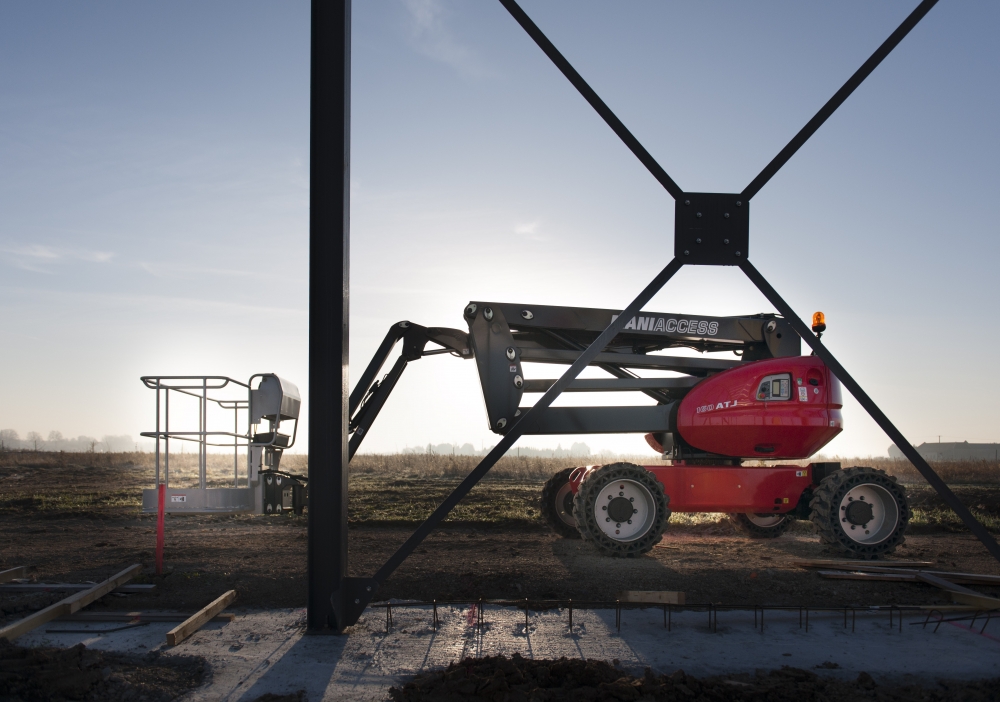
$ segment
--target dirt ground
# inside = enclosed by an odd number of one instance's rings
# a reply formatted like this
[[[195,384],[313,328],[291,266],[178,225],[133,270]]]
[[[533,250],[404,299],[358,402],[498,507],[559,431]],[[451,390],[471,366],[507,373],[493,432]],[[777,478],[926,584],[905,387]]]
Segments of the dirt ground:
[[[656,676],[647,668],[643,677],[637,677],[619,669],[618,662],[561,659],[556,661],[530,660],[516,654],[510,659],[503,656],[464,660],[443,670],[423,673],[401,686],[390,690],[393,702],[433,702],[446,699],[507,699],[511,701],[572,700],[590,700],[596,702],[702,700],[725,700],[783,702],[851,702],[872,698],[887,702],[920,700],[930,702],[989,702],[1000,698],[997,680],[967,682],[941,681],[935,686],[878,684],[869,674],[863,672],[853,681],[824,677],[815,672],[787,666],[769,672],[697,678],[681,671]],[[820,667],[838,668],[831,663]]]
[[[81,644],[67,649],[43,648],[32,649],[15,646],[0,638],[0,698],[6,702],[31,701],[93,700],[104,702],[126,702],[132,700],[145,700],[149,702],[166,702],[200,685],[206,673],[204,661],[195,657],[160,657],[157,651],[143,656],[119,654],[87,649]]]
[[[482,484],[466,500],[462,519],[442,525],[388,581],[375,599],[439,599],[515,598],[595,600],[614,599],[622,589],[684,590],[689,603],[833,606],[945,603],[936,589],[920,584],[824,580],[814,572],[793,566],[792,559],[839,557],[819,544],[809,523],[797,523],[785,536],[772,540],[751,540],[737,533],[725,521],[673,519],[664,539],[648,556],[629,560],[602,558],[580,541],[559,538],[539,520],[535,499],[542,481],[525,479]],[[165,576],[152,573],[155,542],[154,516],[138,514],[138,491],[150,477],[134,466],[86,465],[71,461],[37,460],[31,465],[15,461],[0,462],[0,568],[34,564],[38,581],[79,582],[100,580],[135,562],[147,566],[140,581],[158,585],[151,593],[108,596],[90,610],[198,609],[229,588],[239,591],[238,607],[302,607],[306,601],[306,516],[167,516]],[[450,488],[452,481],[389,481],[370,476],[352,483],[357,492],[351,506],[350,568],[353,575],[371,575],[412,532],[417,522]],[[1000,575],[1000,566],[977,540],[950,523],[916,523],[895,557],[934,561],[943,569]],[[58,593],[0,594],[0,622],[11,621],[65,596]],[[1000,514],[1000,488],[993,485],[956,488],[966,501],[991,517]],[[910,499],[936,510],[936,497],[913,487]],[[1000,597],[1000,588],[980,587],[983,593]]]

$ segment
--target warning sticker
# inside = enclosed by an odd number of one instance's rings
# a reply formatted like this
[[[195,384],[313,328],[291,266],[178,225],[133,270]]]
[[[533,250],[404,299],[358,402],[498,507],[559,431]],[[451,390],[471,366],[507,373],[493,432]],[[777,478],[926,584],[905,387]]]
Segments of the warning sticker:
[[[809,398],[808,391],[808,387],[799,387],[798,389],[799,401],[803,402],[807,402]]]
[[[795,472],[795,476],[798,477],[807,477],[808,473],[808,471],[804,470],[800,470]]]
[[[171,503],[182,503],[186,502],[186,495],[171,495]]]

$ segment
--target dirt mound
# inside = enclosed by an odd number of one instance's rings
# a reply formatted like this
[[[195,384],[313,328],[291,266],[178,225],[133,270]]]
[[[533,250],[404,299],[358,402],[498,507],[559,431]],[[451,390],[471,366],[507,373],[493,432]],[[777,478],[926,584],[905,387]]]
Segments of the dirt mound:
[[[865,672],[852,681],[820,677],[813,672],[789,667],[755,675],[736,675],[698,679],[679,671],[669,675],[654,676],[647,667],[644,677],[638,678],[602,661],[561,659],[556,661],[528,660],[515,653],[511,659],[502,656],[465,660],[444,670],[420,675],[400,688],[390,688],[391,699],[398,702],[487,699],[499,702],[538,702],[552,700],[572,700],[600,702],[659,701],[737,700],[779,702],[856,702],[860,699],[876,698],[885,701],[924,700],[931,702],[958,700],[973,702],[1000,700],[1000,680],[938,684],[932,687],[879,685]]]
[[[112,702],[141,699],[153,702],[172,700],[202,683],[205,667],[203,659],[190,657],[160,657],[157,651],[142,657],[91,650],[80,644],[68,649],[46,648],[22,648],[0,638],[0,700],[31,702],[73,700],[98,700]]]

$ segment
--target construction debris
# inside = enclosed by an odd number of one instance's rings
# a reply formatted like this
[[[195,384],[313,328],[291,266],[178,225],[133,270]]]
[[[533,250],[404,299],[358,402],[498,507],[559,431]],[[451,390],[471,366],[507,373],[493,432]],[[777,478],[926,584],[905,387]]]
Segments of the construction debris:
[[[0,639],[6,639],[12,641],[23,634],[58,617],[74,613],[119,587],[140,572],[142,568],[138,563],[126,569],[109,579],[86,590],[77,593],[28,616],[12,624],[0,629]]]
[[[1000,586],[1000,576],[979,574],[930,570],[910,570],[887,568],[872,566],[857,566],[850,572],[908,576],[915,578],[918,573],[933,575],[957,584],[975,584]],[[820,571],[824,572],[838,572],[836,571]]]
[[[225,593],[194,615],[167,633],[166,638],[168,645],[175,646],[190,636],[227,607],[236,597],[236,590],[230,590]]]
[[[903,562],[908,568],[897,568],[865,565],[844,561],[800,560],[794,563],[804,567],[821,567],[833,564],[843,564],[852,570],[820,570],[819,575],[823,578],[857,580],[903,582],[921,582],[933,585],[949,593],[954,602],[984,610],[993,610],[1000,609],[1000,599],[982,594],[966,588],[962,584],[975,584],[1000,586],[1000,576],[970,573],[935,571],[914,567],[914,562]]]

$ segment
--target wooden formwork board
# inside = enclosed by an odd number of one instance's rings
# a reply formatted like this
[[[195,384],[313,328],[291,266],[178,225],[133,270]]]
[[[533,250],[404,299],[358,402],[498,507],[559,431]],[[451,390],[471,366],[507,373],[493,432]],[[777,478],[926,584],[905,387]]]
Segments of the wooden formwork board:
[[[175,646],[190,636],[229,605],[236,597],[236,591],[231,589],[184,622],[167,633],[166,638],[168,645]]]
[[[803,567],[812,568],[838,568],[856,570],[869,565],[857,560],[845,559],[794,559],[791,564]],[[925,568],[934,566],[935,562],[927,561],[911,561],[893,560],[891,561],[879,561],[873,566],[895,568]]]
[[[1000,609],[1000,599],[989,597],[936,576],[928,573],[921,572],[916,574],[919,580],[947,591],[955,602],[962,604],[974,606],[986,610],[993,610]]]
[[[191,618],[193,614],[174,612],[143,612],[139,611],[125,612],[105,612],[78,612],[74,614],[61,617],[57,621],[64,622],[131,622],[135,623],[146,622],[184,622]],[[220,622],[232,622],[236,615],[224,612],[216,615],[209,621]]]
[[[140,572],[142,568],[140,564],[135,564],[117,574],[111,578],[88,589],[72,595],[5,627],[0,630],[0,637],[12,641],[18,637],[58,617],[74,613],[114,590]]]

